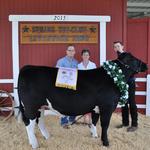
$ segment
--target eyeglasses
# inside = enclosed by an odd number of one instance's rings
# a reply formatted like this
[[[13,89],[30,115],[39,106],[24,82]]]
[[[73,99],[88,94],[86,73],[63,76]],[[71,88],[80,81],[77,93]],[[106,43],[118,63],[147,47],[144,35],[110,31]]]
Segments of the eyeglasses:
[[[76,50],[70,49],[66,50],[69,51],[75,52],[74,51]]]

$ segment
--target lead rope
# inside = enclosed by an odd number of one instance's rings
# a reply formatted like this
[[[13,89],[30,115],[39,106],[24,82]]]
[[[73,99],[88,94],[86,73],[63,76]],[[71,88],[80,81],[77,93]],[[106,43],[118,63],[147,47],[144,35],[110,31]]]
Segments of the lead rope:
[[[74,120],[70,125],[73,125],[74,124],[84,116],[85,115],[81,115],[81,116]]]

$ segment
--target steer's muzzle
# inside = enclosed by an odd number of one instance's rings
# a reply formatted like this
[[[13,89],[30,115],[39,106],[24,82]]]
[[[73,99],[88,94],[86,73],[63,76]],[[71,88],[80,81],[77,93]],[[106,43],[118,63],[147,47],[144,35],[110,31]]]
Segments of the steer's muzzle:
[[[141,66],[140,70],[141,68],[140,72],[146,72],[144,71],[148,70],[148,68],[147,64],[143,63],[142,62]]]

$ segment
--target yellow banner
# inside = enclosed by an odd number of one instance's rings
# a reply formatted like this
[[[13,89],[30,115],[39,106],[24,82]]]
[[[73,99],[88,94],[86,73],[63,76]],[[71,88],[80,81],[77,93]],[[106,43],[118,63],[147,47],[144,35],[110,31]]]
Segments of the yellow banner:
[[[48,43],[98,43],[98,24],[27,24],[21,23],[20,26],[20,40],[21,44],[25,44]]]

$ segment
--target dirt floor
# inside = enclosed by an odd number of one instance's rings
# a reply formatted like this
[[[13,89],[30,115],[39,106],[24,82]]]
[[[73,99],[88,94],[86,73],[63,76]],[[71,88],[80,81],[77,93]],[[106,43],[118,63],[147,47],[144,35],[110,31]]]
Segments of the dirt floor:
[[[114,113],[111,120],[110,127],[108,131],[108,135],[110,143],[110,146],[107,148],[103,146],[102,145],[100,138],[95,139],[91,137],[88,126],[86,125],[81,124],[77,124],[73,125],[70,129],[63,129],[59,124],[59,118],[56,116],[50,116],[50,115],[45,117],[46,125],[51,135],[51,137],[47,140],[44,139],[41,134],[37,127],[36,129],[36,133],[40,146],[41,147],[37,149],[39,150],[150,150],[150,117],[146,117],[143,115],[139,114],[139,126],[138,130],[132,133],[130,133],[126,132],[126,128],[118,129],[115,128],[115,126],[121,123],[121,118],[120,114],[118,114]],[[14,118],[11,118],[11,119],[5,122],[0,121],[0,150],[31,150],[31,146],[29,145],[26,133],[25,127],[23,123],[19,124]],[[97,125],[99,136],[101,132],[99,124]],[[81,120],[78,122],[82,122],[82,118]]]

